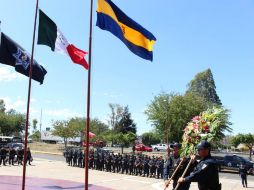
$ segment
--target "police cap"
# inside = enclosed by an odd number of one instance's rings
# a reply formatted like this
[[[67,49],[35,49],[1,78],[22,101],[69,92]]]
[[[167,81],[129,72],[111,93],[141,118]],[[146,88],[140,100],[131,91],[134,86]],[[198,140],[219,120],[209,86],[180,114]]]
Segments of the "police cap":
[[[179,148],[180,149],[181,148],[181,144],[179,143],[174,143],[173,146],[173,148]]]
[[[211,147],[211,146],[209,142],[205,141],[201,141],[197,146],[198,151],[199,150],[204,149],[209,149],[210,151]]]

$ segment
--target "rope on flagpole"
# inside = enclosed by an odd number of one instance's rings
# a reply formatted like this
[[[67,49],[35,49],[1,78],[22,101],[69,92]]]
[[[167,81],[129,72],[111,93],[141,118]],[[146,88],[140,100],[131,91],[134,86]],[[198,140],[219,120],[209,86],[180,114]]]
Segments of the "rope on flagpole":
[[[93,13],[93,0],[91,0],[90,11],[90,23],[89,40],[89,57],[88,64],[89,62],[88,75],[88,79],[87,96],[87,114],[86,131],[86,137],[85,162],[85,190],[88,190],[88,169],[89,147],[89,140],[90,122],[90,95],[91,77],[91,70],[92,64],[91,60],[92,52],[92,31]]]
[[[28,90],[27,107],[26,118],[25,135],[24,153],[23,171],[22,186],[22,190],[25,190],[26,175],[26,171],[27,155],[27,146],[28,130],[29,118],[30,104],[31,86],[32,71],[32,67],[34,60],[33,61],[34,53],[34,45],[35,39],[36,25],[38,9],[38,1],[40,0],[36,0],[36,6],[35,15],[34,24],[33,33],[32,48],[30,64],[29,75],[29,85]]]

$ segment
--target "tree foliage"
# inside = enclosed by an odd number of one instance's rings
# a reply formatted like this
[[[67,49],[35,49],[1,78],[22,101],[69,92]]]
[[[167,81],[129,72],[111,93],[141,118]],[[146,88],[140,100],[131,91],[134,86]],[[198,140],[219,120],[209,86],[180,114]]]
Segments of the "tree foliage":
[[[94,133],[97,136],[94,138],[90,140],[93,141],[98,140],[102,140],[104,139],[103,137],[105,133],[109,131],[109,127],[105,124],[100,121],[100,120],[96,118],[94,119],[90,119],[90,132]],[[75,136],[78,137],[83,137],[84,133],[85,135],[86,127],[86,118],[81,118],[77,117],[69,120],[69,124],[68,125],[72,127],[75,132]]]
[[[5,105],[3,100],[0,100],[0,133],[2,133],[4,135],[9,136],[15,134],[20,134],[24,130],[25,124],[25,115],[17,112],[16,111],[12,109],[6,112]]]
[[[155,96],[151,103],[149,104],[147,109],[146,109],[145,113],[148,117],[148,119],[152,124],[160,135],[164,140],[165,142],[169,142],[174,141],[178,142],[182,139],[183,130],[189,120],[193,117],[201,112],[206,109],[206,104],[203,98],[194,95],[190,93],[183,95],[175,94],[173,93],[169,94],[165,93],[161,93],[159,96]]]
[[[170,103],[172,99],[175,95],[172,93],[173,94],[168,94],[163,92],[157,96],[154,97],[154,98],[148,106],[146,110],[145,111],[146,116],[147,114],[148,119],[152,124],[155,128],[156,130],[165,141],[167,140],[168,136],[172,131],[171,123],[170,104]]]
[[[147,132],[142,134],[141,137],[142,135],[142,140],[143,144],[150,146],[154,144],[156,144],[160,143],[161,139],[159,135],[155,132],[151,131],[152,132]]]
[[[73,138],[76,137],[76,132],[75,128],[71,125],[69,125],[69,121],[65,121],[63,120],[61,121],[57,121],[53,122],[53,127],[54,127],[52,131],[52,135],[61,137],[64,139],[65,149],[67,146],[67,141],[69,138]]]
[[[222,105],[221,101],[218,95],[217,95],[215,82],[213,76],[211,69],[208,69],[204,71],[197,74],[193,80],[192,79],[188,85],[188,88],[187,93],[191,93],[198,96],[202,97],[207,101],[205,102],[210,102],[218,105]]]
[[[32,122],[33,131],[37,131],[37,126],[38,120],[37,119],[33,119]]]
[[[124,145],[126,147],[130,146],[130,144],[134,144],[134,142],[136,139],[136,134],[132,133],[134,132],[130,132],[124,133],[120,132],[114,135],[115,141],[116,143],[121,145],[122,151],[121,149],[121,153],[123,153],[123,149]]]
[[[135,124],[133,119],[131,117],[131,113],[130,113],[127,105],[126,107],[124,107],[122,114],[121,112],[121,117],[119,121],[116,126],[115,132],[119,133],[120,132],[124,133],[125,134],[129,132],[131,132],[135,134],[136,134],[136,124]]]
[[[4,113],[5,111],[5,105],[4,100],[0,99],[0,113]]]
[[[249,149],[249,156],[251,159],[252,155],[252,151],[254,144],[254,135],[249,133],[250,134],[238,134],[231,139],[231,144],[236,147],[240,144],[241,144],[241,143],[246,145]]]

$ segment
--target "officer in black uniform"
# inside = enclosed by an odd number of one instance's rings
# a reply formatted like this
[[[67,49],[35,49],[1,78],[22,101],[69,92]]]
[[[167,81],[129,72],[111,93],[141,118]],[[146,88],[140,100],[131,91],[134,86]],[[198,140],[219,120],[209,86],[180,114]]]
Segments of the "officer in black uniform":
[[[73,164],[73,150],[71,149],[69,149],[68,160],[69,167],[70,166],[74,165]]]
[[[247,170],[246,166],[242,163],[240,163],[239,170],[239,174],[241,178],[243,187],[246,187],[247,189]]]
[[[149,162],[150,177],[151,179],[151,177],[155,177],[156,169],[156,161],[154,156],[152,156],[152,158]]]
[[[137,156],[139,157],[136,157],[134,165],[134,169],[135,171],[134,170],[136,177],[139,173],[139,175],[142,175],[142,169],[141,162],[142,164],[141,157]]]
[[[156,163],[157,173],[157,179],[163,178],[163,171],[164,165],[164,161],[162,157],[163,156],[160,156],[157,161]]]
[[[14,165],[14,160],[16,153],[15,149],[13,148],[11,148],[9,152],[9,165],[12,165],[10,164]]]
[[[130,157],[128,163],[129,171],[129,175],[133,175],[134,171],[134,164],[135,160],[134,159],[134,155],[133,155],[131,156]]]
[[[182,175],[184,173],[185,169],[187,166],[190,160],[189,158],[180,158],[180,153],[179,153],[181,146],[181,144],[177,143],[176,142],[173,146],[174,152],[172,158],[171,156],[172,161],[171,174],[172,176],[172,174],[175,170],[178,167],[178,168],[178,169],[173,177],[173,187],[174,189],[177,185],[178,180]],[[187,182],[179,185],[178,190],[189,190],[191,182]],[[196,166],[196,164],[193,160],[193,162],[190,166],[185,175],[188,176],[193,170],[194,166]],[[180,163],[182,164],[179,167],[178,166]]]
[[[23,165],[24,149],[19,148],[17,153],[18,165],[20,164]]]
[[[94,153],[92,150],[89,155],[89,169],[94,169]]]
[[[77,166],[78,152],[77,150],[74,150],[73,157],[73,166]]]
[[[199,156],[201,157],[201,160],[197,165],[192,173],[188,176],[183,178],[179,178],[178,183],[198,182],[198,184],[199,190],[221,190],[221,185],[219,182],[219,177],[217,165],[216,160],[212,158],[210,153],[211,145],[206,141],[201,141],[201,143],[199,143],[197,147]]]
[[[82,150],[79,150],[77,154],[78,163],[78,167],[82,168],[83,166],[84,160],[83,162],[84,156]],[[90,157],[89,159],[89,165],[90,163]]]
[[[168,178],[170,174],[170,170],[172,167],[173,162],[172,164],[171,153],[172,151],[170,147],[168,147],[167,150],[167,152],[165,156],[164,157],[165,162],[164,164],[164,168],[163,177],[164,181],[168,180]]]
[[[149,167],[150,157],[149,157],[146,155],[142,163],[144,173],[143,171],[143,177],[146,177],[144,176],[149,177]]]
[[[118,153],[117,157],[116,158],[116,164],[117,172],[118,174],[121,170],[121,164],[122,156]]]
[[[0,166],[2,163],[3,162],[4,167],[6,165],[6,161],[7,151],[3,146],[0,151]]]

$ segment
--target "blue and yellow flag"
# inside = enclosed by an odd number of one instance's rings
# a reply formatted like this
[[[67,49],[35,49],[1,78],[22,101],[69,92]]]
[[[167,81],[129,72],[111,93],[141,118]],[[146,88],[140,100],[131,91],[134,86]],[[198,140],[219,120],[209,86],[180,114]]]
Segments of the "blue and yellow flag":
[[[130,18],[124,13],[110,0],[98,0],[97,17],[97,26],[101,28],[102,30],[106,30],[110,32],[117,37],[135,54],[145,59],[153,61],[153,44],[155,43],[156,39],[153,34],[148,31]]]

